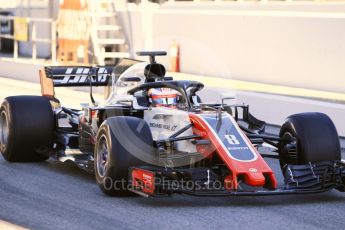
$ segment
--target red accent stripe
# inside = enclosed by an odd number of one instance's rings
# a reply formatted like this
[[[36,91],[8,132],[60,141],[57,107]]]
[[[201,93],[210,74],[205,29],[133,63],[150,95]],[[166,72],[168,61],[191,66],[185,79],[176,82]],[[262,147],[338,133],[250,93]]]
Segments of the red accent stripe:
[[[206,133],[206,137],[202,138],[208,138],[214,146],[216,152],[221,159],[227,166],[232,173],[226,178],[227,185],[231,180],[231,185],[229,189],[238,189],[238,181],[237,179],[239,175],[243,175],[246,183],[252,186],[260,186],[269,185],[273,188],[277,188],[277,182],[275,178],[274,174],[272,170],[253,146],[254,154],[257,154],[257,159],[253,161],[247,162],[243,162],[232,159],[229,155],[228,150],[224,148],[222,143],[220,143],[217,137],[214,133],[209,127],[206,121],[201,117],[195,114],[189,114],[190,119],[193,123],[195,128]],[[255,172],[249,169],[254,169],[257,171]],[[266,176],[268,177],[268,181],[266,181]]]

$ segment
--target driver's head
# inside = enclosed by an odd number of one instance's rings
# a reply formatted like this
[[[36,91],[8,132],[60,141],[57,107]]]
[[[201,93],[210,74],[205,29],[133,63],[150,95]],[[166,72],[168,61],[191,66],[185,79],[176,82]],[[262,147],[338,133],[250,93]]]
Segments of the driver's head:
[[[151,105],[154,107],[161,107],[176,108],[178,97],[179,93],[176,90],[168,88],[153,88],[148,91],[148,94],[150,98]]]

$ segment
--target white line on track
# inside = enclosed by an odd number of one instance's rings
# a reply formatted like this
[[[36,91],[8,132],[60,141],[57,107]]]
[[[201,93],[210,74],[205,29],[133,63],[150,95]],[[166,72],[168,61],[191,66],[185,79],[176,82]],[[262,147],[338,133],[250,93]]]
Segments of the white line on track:
[[[0,221],[0,229],[7,230],[26,230],[27,228],[22,227],[8,222],[1,220]]]

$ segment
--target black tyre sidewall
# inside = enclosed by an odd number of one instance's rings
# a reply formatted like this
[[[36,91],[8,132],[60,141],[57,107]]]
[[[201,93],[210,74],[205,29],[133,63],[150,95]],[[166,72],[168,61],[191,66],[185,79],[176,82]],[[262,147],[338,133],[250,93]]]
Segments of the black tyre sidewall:
[[[105,194],[113,196],[114,196],[121,192],[115,190],[115,188],[114,183],[119,180],[123,179],[119,173],[121,172],[120,170],[116,170],[114,167],[115,163],[116,165],[117,159],[113,158],[116,158],[118,154],[112,154],[113,150],[113,146],[114,138],[111,133],[109,125],[105,122],[100,128],[97,135],[97,142],[95,146],[95,154],[94,158],[95,170],[95,175],[97,183]],[[96,167],[98,154],[99,141],[103,134],[106,138],[107,142],[109,151],[108,156],[108,167],[103,178],[98,172],[97,165]]]
[[[322,113],[302,113],[289,116],[281,127],[280,136],[281,137],[287,132],[288,132],[297,139],[297,162],[288,162],[286,163],[298,164],[306,164],[310,162],[337,161],[341,159],[341,153],[339,140],[337,131],[333,123],[329,117]],[[280,156],[280,158],[284,158],[286,156]],[[282,160],[280,164],[285,164]]]
[[[95,175],[97,183],[105,194],[112,196],[126,196],[132,194],[128,190],[128,172],[130,167],[148,165],[150,164],[135,157],[133,154],[129,153],[125,143],[121,143],[127,135],[126,132],[133,131],[133,126],[144,120],[132,117],[112,117],[103,122],[97,134],[97,142],[95,146]],[[108,166],[104,177],[101,177],[98,172],[97,165],[99,139],[104,135],[107,139],[108,149],[109,150],[108,157]],[[148,133],[149,129],[145,121],[145,125],[143,133],[138,133],[147,146],[151,145],[152,157],[154,157],[154,148],[152,148],[153,141],[151,133]],[[117,130],[120,123],[127,123],[129,130]]]
[[[1,145],[0,150],[4,158],[8,161],[15,162],[42,161],[48,159],[48,157],[36,152],[37,148],[41,147],[48,148],[52,147],[55,124],[54,115],[49,100],[46,98],[38,96],[17,96],[6,98],[3,102],[0,109],[0,114],[5,112],[9,130],[8,139],[6,145]]]

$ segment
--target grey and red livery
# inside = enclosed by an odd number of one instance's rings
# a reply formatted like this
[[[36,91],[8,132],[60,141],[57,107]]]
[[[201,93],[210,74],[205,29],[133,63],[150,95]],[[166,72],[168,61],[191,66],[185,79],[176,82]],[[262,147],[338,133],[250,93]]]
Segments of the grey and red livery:
[[[178,81],[166,76],[164,66],[155,62],[155,56],[165,55],[165,52],[139,52],[138,55],[150,56],[150,63],[124,58],[117,66],[81,67],[46,67],[40,70],[42,96],[17,96],[5,98],[1,106],[0,115],[0,150],[4,158],[10,162],[43,161],[52,158],[62,162],[72,162],[82,169],[95,174],[96,180],[103,192],[109,195],[121,195],[133,192],[145,196],[157,196],[181,193],[198,196],[266,195],[315,193],[336,189],[343,192],[345,187],[345,166],[342,160],[338,135],[334,124],[327,115],[319,113],[302,113],[289,116],[281,127],[279,135],[270,135],[265,132],[265,123],[251,115],[248,105],[216,104],[208,104],[201,101],[197,93],[205,87],[201,82],[185,80]],[[91,105],[85,103],[81,109],[67,108],[61,105],[54,91],[54,87],[90,87]],[[150,103],[148,90],[159,88],[168,88],[178,91],[179,97],[176,108],[156,107]],[[105,86],[108,92],[107,99],[101,104],[95,103],[92,94],[92,87]],[[277,174],[264,159],[270,157],[279,161],[284,178],[282,182],[278,181]],[[269,148],[271,153],[261,150]]]

